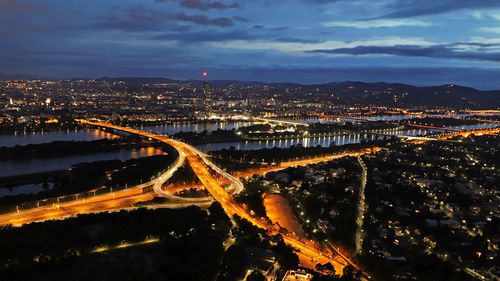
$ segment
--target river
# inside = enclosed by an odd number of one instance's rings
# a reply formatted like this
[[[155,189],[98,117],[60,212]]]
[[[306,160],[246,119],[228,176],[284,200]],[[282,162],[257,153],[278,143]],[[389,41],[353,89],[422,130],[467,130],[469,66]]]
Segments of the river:
[[[55,141],[89,141],[107,138],[115,138],[119,136],[102,131],[95,129],[75,129],[77,130],[59,131],[44,132],[28,133],[20,133],[9,135],[4,134],[0,134],[0,147],[4,146],[7,147],[12,147],[16,145],[21,145],[34,144],[47,143]]]
[[[44,191],[43,184],[44,183],[40,183],[36,184],[33,184],[21,185],[10,188],[0,188],[0,198],[7,196],[13,196],[21,194],[36,194],[42,191]],[[48,189],[52,189],[54,184],[52,183],[47,183],[48,185]]]
[[[135,158],[164,154],[162,150],[152,147],[143,147],[145,148],[133,149],[129,148],[111,152],[105,152],[66,156],[62,157],[38,158],[21,159],[0,161],[0,177],[51,171],[70,168],[74,164],[86,162],[91,162],[105,160],[112,160],[117,159],[123,161]]]
[[[368,135],[348,135],[344,135],[340,136],[311,137],[293,139],[252,141],[236,142],[226,142],[195,145],[198,149],[204,152],[208,152],[210,151],[233,147],[240,150],[255,150],[265,148],[271,148],[275,147],[282,148],[288,148],[294,145],[298,145],[299,144],[305,147],[314,147],[319,145],[323,147],[329,147],[332,143],[335,145],[340,145],[360,143],[361,140],[365,138],[369,139]]]
[[[255,122],[237,121],[230,121],[226,122],[222,122],[198,123],[181,123],[169,125],[155,126],[140,126],[134,128],[148,132],[163,134],[172,135],[181,132],[194,132],[199,133],[205,131],[214,131],[219,129],[224,130],[228,130],[237,129],[241,127],[248,126],[255,124]]]
[[[68,168],[77,163],[116,159],[123,160],[160,154],[161,150],[150,148],[137,149],[125,149],[120,151],[96,153],[63,157],[31,159],[24,159],[5,161],[0,161],[0,177],[22,174],[48,171]],[[243,150],[252,150],[277,147],[286,148],[299,144],[305,147],[340,145],[359,143],[363,140],[372,141],[382,137],[371,134],[354,134],[352,135],[316,137],[309,137],[293,139],[232,142],[213,143],[196,145],[197,148],[204,152],[216,150],[233,148]],[[87,141],[108,138],[116,138],[117,136],[109,133],[93,129],[82,129],[78,130],[34,133],[32,134],[0,135],[0,146],[9,146],[44,143],[55,141]],[[243,121],[228,121],[230,122],[211,123],[179,124],[138,128],[146,131],[171,135],[180,132],[201,132],[205,130],[213,131],[218,129],[229,130],[251,125],[256,123]],[[429,133],[441,132],[439,130],[413,129],[411,130],[389,131],[382,131],[378,133],[389,135],[424,136]],[[491,123],[459,126],[451,128],[466,129],[487,128],[497,126]],[[322,119],[309,119],[300,121],[315,122],[330,122]]]

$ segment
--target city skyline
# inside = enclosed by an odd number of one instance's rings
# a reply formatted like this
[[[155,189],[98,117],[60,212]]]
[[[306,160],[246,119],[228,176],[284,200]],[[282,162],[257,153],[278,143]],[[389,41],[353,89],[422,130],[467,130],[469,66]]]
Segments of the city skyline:
[[[500,280],[500,0],[255,0],[87,0],[0,0],[0,231],[0,280],[18,281],[199,280],[226,281],[465,281]]]
[[[207,71],[212,79],[226,79],[274,82],[295,82],[310,84],[348,80],[398,82],[421,86],[454,83],[482,89],[498,89],[500,42],[498,24],[500,20],[500,3],[493,1],[472,2],[468,1],[396,1],[388,0],[376,3],[368,1],[257,1],[253,2],[181,0],[177,1],[110,1],[81,4],[77,2],[52,2],[4,0],[0,13],[0,59],[4,62],[0,68],[0,74],[40,76],[46,78],[118,77],[122,76],[163,77],[178,79],[201,79],[201,71]]]

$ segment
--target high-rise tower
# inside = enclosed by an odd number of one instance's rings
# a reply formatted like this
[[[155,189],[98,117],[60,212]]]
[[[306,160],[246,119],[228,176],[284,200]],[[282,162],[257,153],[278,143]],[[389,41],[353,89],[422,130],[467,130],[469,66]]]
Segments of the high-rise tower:
[[[212,114],[212,105],[211,107],[212,101],[211,102],[212,94],[212,90],[209,84],[206,82],[207,72],[203,72],[203,77],[204,81],[203,85],[204,93],[204,107],[205,115],[208,119]]]

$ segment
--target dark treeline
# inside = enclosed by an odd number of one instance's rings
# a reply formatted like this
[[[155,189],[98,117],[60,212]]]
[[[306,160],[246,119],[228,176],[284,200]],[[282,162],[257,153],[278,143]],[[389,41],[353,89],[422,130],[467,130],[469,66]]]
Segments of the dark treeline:
[[[17,145],[13,147],[0,147],[0,160],[5,160],[25,158],[44,157],[54,157],[78,154],[85,154],[106,151],[110,151],[118,149],[151,146],[160,147],[161,143],[142,141],[136,137],[132,136],[116,139],[105,139],[90,141],[56,141],[48,143],[36,144],[30,144],[21,146]]]
[[[384,129],[393,129],[397,127],[395,124],[383,121],[377,121],[375,122],[356,122],[334,123],[325,124],[319,123],[310,124],[308,127],[300,125],[293,126],[295,131],[287,131],[288,126],[280,125],[272,126],[269,124],[258,124],[242,127],[237,130],[224,130],[220,129],[212,131],[194,132],[180,132],[173,135],[173,137],[192,144],[200,144],[222,142],[242,142],[248,140],[300,138],[310,136],[327,135],[341,135],[354,133],[367,132],[371,130]]]
[[[245,141],[241,136],[236,135],[234,130],[223,130],[219,129],[214,131],[208,132],[210,131],[204,131],[199,133],[195,132],[180,132],[173,135],[174,138],[180,139],[186,142],[193,144],[199,144],[221,142],[230,142]]]
[[[260,178],[251,178],[243,181],[245,188],[243,192],[235,196],[235,200],[237,203],[244,204],[251,210],[256,214],[256,216],[268,219],[263,201],[263,195],[269,188],[260,181]]]
[[[398,127],[391,122],[381,121],[363,122],[346,122],[324,123],[317,122],[309,124],[309,126],[301,125],[294,125],[294,132],[282,132],[281,135],[294,135],[307,131],[309,135],[318,134],[344,133],[357,132],[374,129],[385,129]],[[243,127],[238,130],[244,135],[257,135],[261,134],[264,135],[269,132],[284,131],[290,126],[280,125],[272,126],[269,124],[257,124],[254,125]]]
[[[378,146],[383,146],[387,145],[387,140],[381,140],[379,141],[374,141],[357,144],[349,144],[341,146],[337,146],[333,143],[328,147],[323,147],[319,146],[315,147],[304,147],[301,145],[296,145],[289,148],[279,148],[275,147],[270,149],[266,148],[257,150],[237,150],[233,147],[216,151],[210,152],[216,162],[222,162],[226,162],[225,168],[227,166],[227,162],[231,160],[245,163],[246,162],[270,162],[278,163],[286,161],[316,156],[355,151]],[[224,160],[222,161],[218,161],[217,159]]]
[[[479,115],[474,115],[467,118],[475,119],[479,119],[490,120],[500,121],[500,115],[489,115],[485,116]]]
[[[214,278],[224,251],[221,243],[227,238],[231,224],[221,207],[216,203],[209,208],[209,213],[197,207],[190,207],[182,209],[160,209],[154,210],[140,209],[133,212],[105,213],[93,215],[84,215],[68,220],[29,224],[19,228],[5,228],[0,231],[0,280],[76,280],[76,276],[83,275],[80,280],[89,280],[82,269],[102,271],[112,275],[114,281],[119,275],[121,280],[210,280]],[[120,250],[116,249],[105,253],[91,253],[98,247],[106,247],[113,248],[121,244],[141,242],[149,238],[160,238],[159,242],[149,247],[144,255],[149,256],[148,270],[137,272],[130,272],[130,267],[136,266],[134,262],[123,263],[119,260],[112,264],[110,269],[104,270],[98,260],[115,258],[115,252],[125,251],[130,253],[123,258],[130,261],[130,255],[141,256],[139,252],[144,246],[135,246]],[[140,278],[133,278],[138,273]]]
[[[424,117],[426,118],[410,119],[405,121],[408,123],[413,123],[423,125],[428,125],[441,127],[446,126],[451,126],[470,125],[479,124],[479,122],[474,120],[448,118],[442,117],[444,118],[434,117]]]
[[[398,125],[391,122],[383,121],[371,121],[369,122],[353,122],[331,123],[317,123],[311,124],[308,128],[309,133],[328,133],[333,131],[337,131],[342,132],[342,131],[353,132],[362,132],[372,130],[385,129],[389,129],[396,128]]]
[[[83,192],[104,186],[109,187],[122,187],[126,184],[130,186],[144,182],[149,181],[151,177],[168,168],[177,158],[177,152],[171,148],[169,155],[159,155],[128,160],[123,162],[119,160],[98,161],[89,163],[82,163],[75,165],[69,170],[64,170],[57,173],[52,172],[47,174],[44,183],[50,182],[54,183],[53,188],[45,190],[36,194],[22,194],[14,196],[8,196],[0,198],[0,205],[8,208],[14,205],[26,202],[30,202],[34,203],[38,200]],[[14,183],[9,182],[9,179],[5,178],[0,180],[4,186],[10,186]]]
[[[169,184],[175,185],[196,184],[200,183],[198,178],[187,161],[172,175],[172,177],[166,182]]]
[[[234,244],[227,249],[222,261],[222,269],[218,276],[218,281],[227,281],[242,280],[247,270],[256,267],[251,265],[251,256],[248,252],[249,248],[267,251],[268,254],[274,255],[279,265],[279,268],[276,273],[276,280],[282,280],[287,270],[293,269],[294,271],[299,265],[299,259],[293,248],[285,244],[281,234],[270,236],[262,229],[256,227],[246,220],[235,215],[234,220],[237,224],[237,228],[232,228],[232,233],[235,240]],[[354,277],[356,273],[353,268],[348,266],[344,271],[346,275],[339,279],[334,276],[333,272],[328,276],[320,277],[316,276],[317,280],[346,280],[344,281],[359,280]],[[260,279],[246,279],[249,280],[262,280]]]
[[[297,268],[299,261],[298,256],[294,253],[293,249],[285,244],[281,235],[270,237],[266,234],[265,230],[256,227],[246,220],[235,215],[234,220],[237,224],[237,228],[233,228],[232,231],[235,241],[233,245],[227,249],[222,262],[223,266],[218,279],[219,281],[242,280],[245,275],[246,270],[249,269],[249,255],[246,251],[250,247],[270,250],[275,254],[280,267],[277,273],[277,280],[281,280],[286,270]]]

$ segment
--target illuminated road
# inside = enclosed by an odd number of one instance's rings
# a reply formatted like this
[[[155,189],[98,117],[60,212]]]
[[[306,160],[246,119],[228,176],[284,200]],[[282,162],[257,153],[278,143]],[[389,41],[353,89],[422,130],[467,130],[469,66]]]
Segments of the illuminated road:
[[[163,136],[123,127],[115,126],[110,124],[81,120],[77,121],[86,124],[113,129],[134,134],[159,141],[170,145],[176,149],[180,154],[184,154],[188,162],[200,181],[207,190],[221,205],[227,214],[231,216],[236,215],[247,220],[254,225],[260,228],[266,229],[271,236],[282,232],[264,219],[256,217],[250,214],[250,211],[235,202],[231,195],[227,192],[213,175],[216,174],[225,178],[237,186],[242,186],[238,179],[222,171],[204,157],[204,154],[195,148],[185,143]],[[302,265],[314,269],[314,265],[318,263],[325,263],[330,262],[340,274],[344,266],[350,264],[359,269],[346,255],[342,253],[336,248],[332,247],[337,256],[329,250],[323,249],[320,245],[316,245],[313,241],[306,241],[302,239],[288,236],[285,230],[283,237],[285,242],[296,250]],[[307,163],[309,160],[300,161],[289,163],[290,166]],[[330,157],[324,157],[327,162]],[[339,158],[334,156],[332,159]]]
[[[358,157],[367,154],[375,153],[383,149],[380,147],[373,147],[366,149],[332,155],[323,156],[304,159],[300,159],[281,163],[272,166],[252,169],[246,171],[236,172],[235,171],[234,176],[238,178],[245,177],[253,176],[255,174],[263,174],[268,172],[281,170],[289,167],[298,166],[305,166],[322,162],[327,162],[329,161],[346,157]]]
[[[361,235],[363,231],[363,226],[365,207],[365,189],[367,181],[367,171],[366,166],[360,157],[358,157],[358,162],[362,169],[361,182],[359,191],[358,208],[358,214],[356,219],[357,229],[355,236],[355,252],[360,254],[362,247],[362,240]]]
[[[155,196],[154,192],[144,193],[142,188],[131,188],[125,190],[99,195],[93,197],[61,203],[59,204],[55,203],[51,205],[26,210],[0,215],[0,226],[11,225],[16,226],[20,226],[27,223],[56,219],[62,219],[80,214],[85,214],[109,210],[129,208],[133,206],[134,203],[152,200]]]
[[[492,128],[488,129],[482,129],[476,130],[462,131],[454,133],[437,136],[436,140],[446,140],[450,138],[457,137],[455,136],[469,137],[473,135],[478,136],[490,134],[495,134],[500,133],[500,128]]]
[[[162,184],[174,174],[177,170],[179,168],[184,164],[185,158],[185,154],[179,152],[179,156],[171,169],[170,169],[165,173],[159,177],[157,179],[154,185],[153,186],[153,190],[161,196],[170,198],[175,196],[170,195],[166,193],[162,190]]]
[[[193,198],[177,196],[169,192],[162,190],[162,186],[168,179],[172,177],[175,172],[184,164],[186,157],[185,153],[180,152],[178,158],[174,164],[171,169],[170,169],[165,173],[158,177],[155,181],[153,186],[153,190],[159,195],[173,201],[180,202],[194,202],[207,201],[211,201],[210,198]]]
[[[313,269],[315,264],[330,262],[335,268],[338,273],[342,272],[343,267],[350,264],[359,269],[350,259],[333,244],[329,243],[330,251],[312,241],[309,241],[292,236],[285,231],[281,231],[264,219],[251,216],[250,212],[234,201],[231,195],[227,192],[213,175],[216,174],[225,178],[237,186],[241,185],[237,179],[229,175],[221,170],[212,163],[199,151],[195,148],[179,141],[171,139],[167,137],[149,133],[142,132],[134,129],[120,127],[108,124],[83,121],[83,123],[124,131],[160,141],[169,144],[178,150],[180,154],[184,153],[187,160],[200,181],[216,200],[220,203],[229,216],[237,215],[247,220],[256,226],[267,230],[270,235],[281,233],[286,243],[296,249],[302,265]],[[379,147],[360,152],[355,152],[304,160],[299,160],[286,163],[277,168],[282,168],[288,166],[303,165],[340,158],[347,155],[356,156],[380,150]],[[460,134],[467,136],[472,132],[457,132],[456,136]],[[490,133],[494,130],[482,130],[486,132]],[[475,131],[475,135],[483,132]]]
[[[167,194],[163,192],[161,188],[162,184],[170,178],[174,173],[185,162],[185,155],[180,153],[178,158],[172,167],[158,177],[148,182],[136,186],[121,190],[95,195],[91,197],[79,197],[82,199],[45,205],[38,207],[25,210],[19,210],[15,212],[0,215],[0,226],[8,225],[19,226],[28,223],[53,219],[61,219],[81,214],[128,208],[132,207],[135,203],[147,201],[151,200],[156,197],[155,193],[147,189],[151,187],[160,195],[177,202],[200,202],[200,198],[186,198]],[[77,194],[74,199],[78,198]]]
[[[274,119],[257,117],[252,117],[241,115],[235,115],[228,118],[235,120],[254,120],[262,122],[271,123],[275,123],[282,124],[306,126],[306,127],[310,125],[309,123],[302,122],[298,122],[283,120]]]
[[[152,181],[132,188],[99,195],[93,197],[56,204],[0,215],[0,225],[9,225],[19,226],[25,223],[55,219],[60,219],[80,214],[99,212],[107,210],[117,210],[131,207],[134,203],[152,200],[157,194],[145,188],[154,189],[159,195],[179,200],[179,202],[169,204],[170,207],[190,205],[189,201],[185,202],[187,198],[176,196],[162,190],[161,186],[182,164],[186,158],[203,185],[211,193],[215,200],[219,201],[229,215],[237,215],[246,219],[258,227],[268,230],[271,235],[280,233],[280,229],[275,229],[268,221],[252,216],[249,211],[237,204],[230,195],[213,175],[217,174],[225,178],[225,182],[230,182],[235,192],[241,191],[244,187],[236,177],[282,169],[292,166],[302,166],[349,156],[358,156],[379,151],[379,147],[364,150],[308,159],[302,159],[283,163],[275,166],[238,173],[232,176],[223,171],[208,160],[203,153],[191,146],[164,136],[142,132],[137,130],[109,125],[109,124],[81,121],[82,123],[124,131],[160,141],[171,145],[179,151],[180,157],[169,171]],[[283,235],[285,242],[295,248],[303,266],[312,267],[319,262],[323,263],[330,262],[336,267],[337,272],[342,272],[341,270],[346,264],[351,264],[358,268],[334,245],[329,245],[332,251],[326,250],[312,241],[308,241],[295,237],[291,237],[284,231]],[[438,137],[438,139],[445,139],[460,135],[465,136],[498,133],[500,129],[494,129],[459,132]],[[199,203],[204,200],[193,198],[193,202]]]
[[[282,124],[295,125],[306,126],[306,127],[310,125],[309,123],[299,122],[290,121],[273,119],[264,118],[256,117],[250,117],[253,119],[270,123],[277,123]]]
[[[231,191],[238,192],[242,190],[243,186],[237,177],[281,169],[292,166],[302,166],[349,156],[358,156],[379,151],[379,147],[334,155],[304,159],[287,162],[274,166],[238,173],[233,176],[228,174],[206,159],[205,155],[193,147],[179,141],[163,136],[111,125],[80,120],[80,122],[100,127],[104,127],[127,132],[166,143],[178,150],[180,156],[171,169],[152,181],[135,187],[110,193],[102,194],[87,198],[43,206],[36,208],[0,215],[0,225],[8,225],[19,226],[26,223],[54,219],[61,219],[82,214],[125,209],[130,208],[136,203],[152,200],[157,194],[168,198],[180,200],[157,207],[181,207],[193,204],[208,204],[202,199],[195,199],[192,203],[186,202],[187,198],[176,196],[164,191],[160,186],[183,164],[186,158],[203,185],[215,200],[219,201],[229,215],[237,215],[246,219],[258,227],[265,229],[272,235],[281,233],[286,243],[296,249],[302,265],[313,269],[316,263],[332,263],[339,274],[345,265],[350,264],[358,268],[345,254],[332,244],[328,245],[331,250],[326,249],[317,243],[297,237],[283,230],[278,229],[266,220],[252,216],[249,211],[234,201],[230,193],[222,187],[220,177],[224,178],[225,182],[231,183]],[[438,140],[443,140],[460,135],[466,137],[473,135],[491,134],[500,132],[500,128],[458,132],[437,137]],[[218,175],[218,179],[213,175]]]
[[[448,131],[460,132],[460,130],[458,129],[446,127],[442,127],[436,126],[427,125],[413,124],[409,123],[408,125],[412,127],[422,128],[429,129],[434,129]]]

